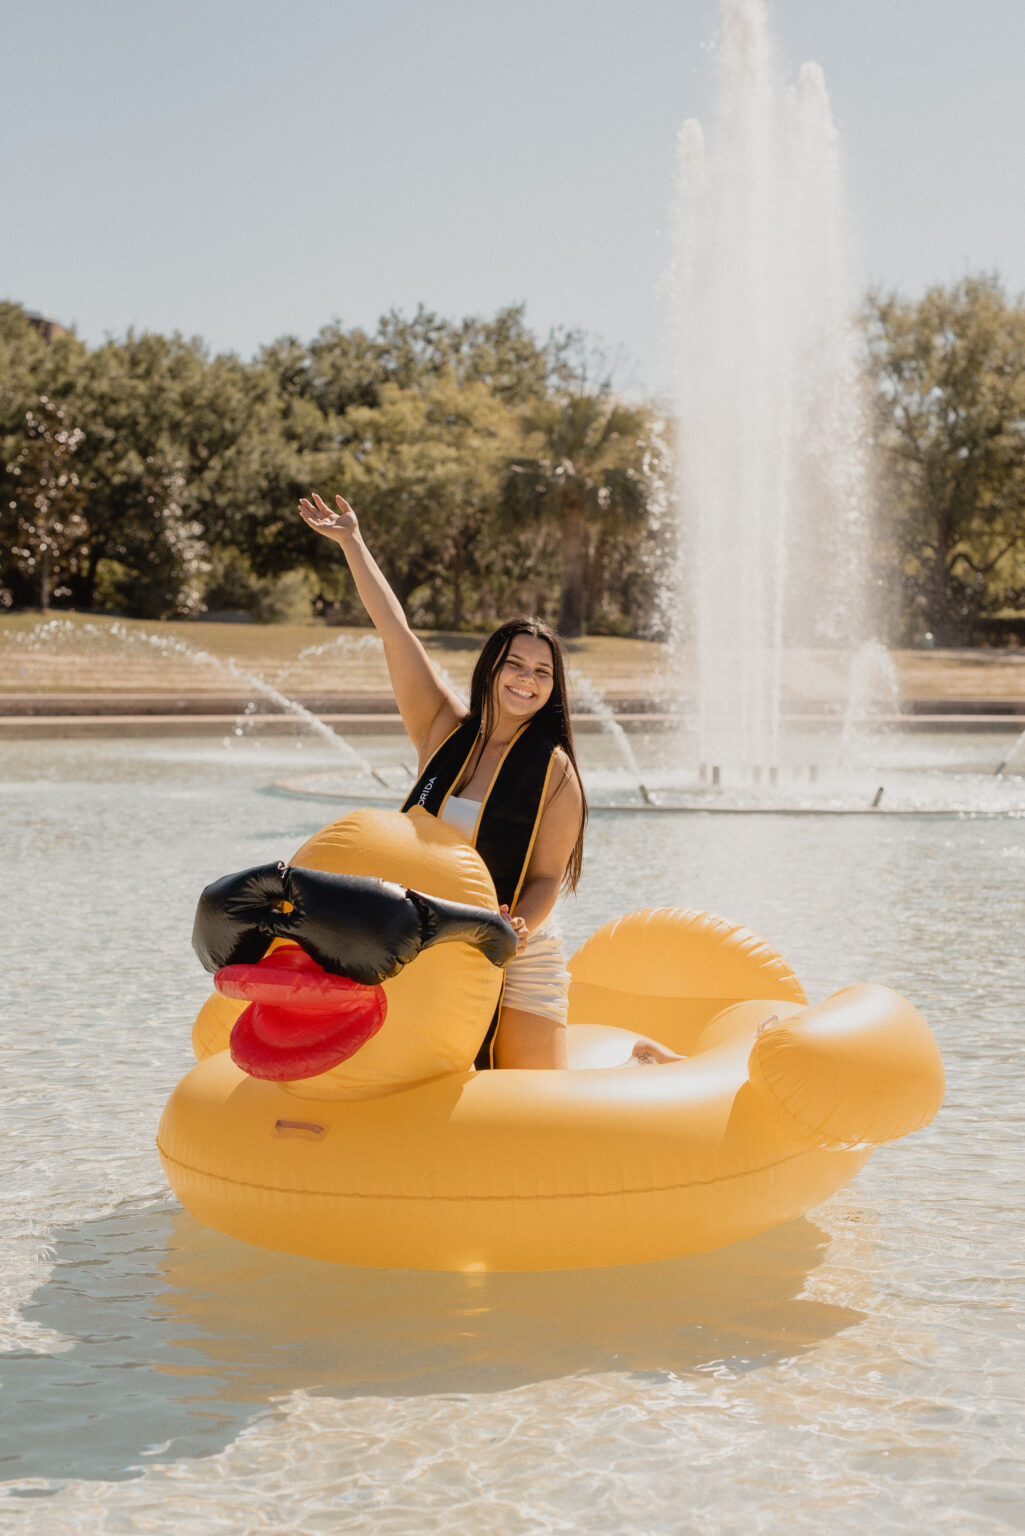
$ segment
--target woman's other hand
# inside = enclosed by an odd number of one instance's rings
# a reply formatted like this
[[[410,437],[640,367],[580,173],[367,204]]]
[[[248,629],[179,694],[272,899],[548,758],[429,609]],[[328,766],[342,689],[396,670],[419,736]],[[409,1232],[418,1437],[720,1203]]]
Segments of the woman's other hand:
[[[332,540],[339,543],[358,532],[358,521],[351,507],[340,495],[336,497],[337,512],[333,512],[316,492],[311,499],[301,498],[299,505],[301,515],[308,525]]]
[[[518,916],[511,916],[508,905],[502,904],[499,909],[500,913],[512,927],[516,933],[518,941],[516,953],[517,957],[524,952],[529,934],[529,929],[524,919]]]

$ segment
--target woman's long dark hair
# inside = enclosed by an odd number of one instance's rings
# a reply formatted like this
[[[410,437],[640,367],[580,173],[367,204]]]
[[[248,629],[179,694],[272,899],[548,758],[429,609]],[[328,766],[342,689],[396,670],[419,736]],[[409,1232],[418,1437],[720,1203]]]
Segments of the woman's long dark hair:
[[[553,742],[565,752],[576,774],[582,799],[581,826],[567,868],[563,884],[567,891],[575,891],[581,874],[584,833],[588,817],[588,807],[574,748],[563,652],[559,638],[553,630],[536,616],[524,616],[507,621],[491,634],[482,647],[472,675],[469,711],[480,723],[482,745],[487,742],[494,729],[497,719],[494,697],[494,683],[516,636],[525,635],[544,640],[551,650],[553,669],[553,687],[549,698],[532,719],[542,724]]]

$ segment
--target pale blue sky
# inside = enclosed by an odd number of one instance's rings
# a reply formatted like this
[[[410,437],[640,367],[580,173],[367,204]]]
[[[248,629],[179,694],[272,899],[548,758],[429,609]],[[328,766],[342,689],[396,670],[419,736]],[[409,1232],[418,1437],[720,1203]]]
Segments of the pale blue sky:
[[[0,294],[73,324],[90,343],[134,328],[179,331],[244,355],[285,332],[308,338],[330,319],[372,327],[382,312],[425,305],[453,318],[523,301],[532,327],[581,326],[623,357],[620,380],[636,390],[658,390],[668,375],[660,276],[666,265],[676,130],[686,117],[711,118],[718,0],[232,0],[3,0],[0,4]],[[1025,0],[768,0],[780,51],[791,79],[806,57],[822,64],[842,137],[863,278],[913,294],[971,271],[998,269],[1012,294],[1025,289]]]

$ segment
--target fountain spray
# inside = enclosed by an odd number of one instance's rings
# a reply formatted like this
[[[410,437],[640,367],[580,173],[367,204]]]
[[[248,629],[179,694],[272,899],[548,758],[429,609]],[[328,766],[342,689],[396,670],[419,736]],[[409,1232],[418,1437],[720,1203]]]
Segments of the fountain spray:
[[[685,566],[677,575],[678,607],[692,613],[697,660],[698,758],[749,777],[780,762],[785,662],[801,648],[855,649],[865,635],[864,552],[867,499],[859,363],[852,311],[838,145],[822,72],[813,62],[802,66],[795,88],[784,89],[762,0],[723,0],[718,111],[709,136],[692,119],[681,130],[672,288],[678,337],[677,411],[681,544]]]

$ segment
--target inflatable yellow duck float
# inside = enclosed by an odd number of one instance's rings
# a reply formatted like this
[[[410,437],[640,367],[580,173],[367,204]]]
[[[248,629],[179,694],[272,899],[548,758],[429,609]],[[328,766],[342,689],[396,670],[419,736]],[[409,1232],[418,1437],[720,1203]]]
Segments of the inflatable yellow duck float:
[[[915,1007],[885,986],[856,985],[813,1007],[784,959],[748,931],[705,913],[677,909],[635,912],[596,931],[571,960],[569,1071],[474,1071],[473,1060],[501,995],[502,967],[515,946],[484,864],[458,832],[426,814],[360,810],[314,835],[288,864],[244,872],[207,887],[197,917],[196,946],[219,988],[200,1013],[192,1032],[197,1064],[174,1090],[161,1121],[157,1144],[169,1183],[199,1222],[256,1245],[350,1264],[469,1271],[589,1267],[660,1260],[731,1244],[809,1211],[851,1179],[877,1146],[927,1125],[943,1101],[944,1073],[936,1042]],[[626,1064],[639,1037],[655,1038],[684,1059],[654,1068]]]

